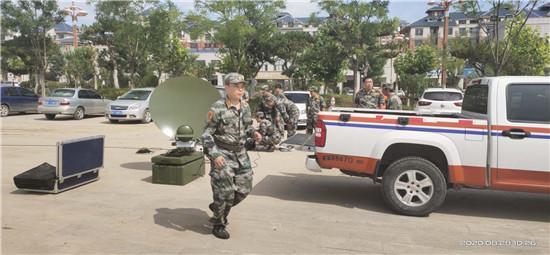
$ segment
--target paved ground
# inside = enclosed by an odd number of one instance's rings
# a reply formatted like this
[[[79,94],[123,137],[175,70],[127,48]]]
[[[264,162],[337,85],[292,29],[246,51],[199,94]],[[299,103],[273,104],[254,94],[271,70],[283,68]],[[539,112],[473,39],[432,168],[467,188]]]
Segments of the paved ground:
[[[229,230],[232,236],[230,240],[218,240],[210,234],[208,203],[212,200],[208,177],[203,177],[185,186],[176,186],[152,184],[150,158],[170,148],[170,143],[153,124],[110,124],[102,117],[87,118],[78,122],[70,119],[48,121],[41,115],[21,115],[1,118],[2,226],[2,254],[30,253],[41,254],[78,254],[87,253],[104,254],[247,253],[404,253],[408,254],[497,253],[550,254],[550,200],[549,195],[470,190],[450,191],[443,207],[428,217],[419,218],[394,215],[383,203],[378,185],[374,185],[370,179],[345,176],[336,171],[308,172],[304,166],[305,152],[249,153],[256,164],[253,193],[231,212]],[[13,176],[44,162],[55,164],[55,141],[82,137],[91,135],[106,135],[105,167],[101,172],[99,181],[56,195],[29,193],[17,190],[13,183]],[[153,148],[154,153],[145,155],[134,153],[141,147]]]

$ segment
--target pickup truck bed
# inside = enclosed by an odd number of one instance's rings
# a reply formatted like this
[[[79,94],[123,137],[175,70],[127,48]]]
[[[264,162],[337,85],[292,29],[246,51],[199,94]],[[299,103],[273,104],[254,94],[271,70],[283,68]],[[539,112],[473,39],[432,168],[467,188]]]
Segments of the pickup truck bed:
[[[334,168],[339,169],[345,174],[370,177],[382,184],[384,198],[393,209],[402,214],[419,216],[429,214],[443,203],[447,188],[469,187],[473,188],[550,193],[550,113],[550,77],[491,77],[473,81],[466,91],[461,114],[456,116],[421,116],[409,111],[393,111],[341,108],[331,112],[321,112],[317,123],[315,137],[315,154],[307,158],[306,165],[310,170],[317,171]]]

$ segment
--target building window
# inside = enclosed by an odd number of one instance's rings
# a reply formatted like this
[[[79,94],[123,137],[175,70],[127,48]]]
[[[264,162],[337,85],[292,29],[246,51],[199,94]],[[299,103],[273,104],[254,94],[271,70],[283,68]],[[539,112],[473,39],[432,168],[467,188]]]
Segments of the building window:
[[[453,28],[448,28],[448,35],[452,35],[453,33]]]
[[[265,64],[264,67],[264,71],[268,71],[268,64]]]
[[[459,34],[462,35],[466,35],[466,28],[459,28]]]
[[[420,36],[424,35],[423,34],[423,28],[416,28],[415,31],[415,35]]]
[[[423,43],[423,41],[421,40],[414,40],[415,46],[416,47],[421,46]]]
[[[459,24],[466,24],[466,20],[459,20]]]
[[[476,28],[469,28],[469,33],[472,35],[476,33]]]
[[[470,20],[470,24],[476,24],[479,22],[476,20]]]

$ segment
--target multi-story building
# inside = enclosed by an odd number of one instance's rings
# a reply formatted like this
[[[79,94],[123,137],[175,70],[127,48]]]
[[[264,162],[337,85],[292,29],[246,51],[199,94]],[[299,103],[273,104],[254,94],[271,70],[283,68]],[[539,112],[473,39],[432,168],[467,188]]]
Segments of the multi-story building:
[[[449,12],[448,38],[459,37],[468,37],[475,41],[479,41],[482,38],[496,36],[497,29],[493,24],[498,20],[498,38],[504,38],[505,27],[505,20],[513,16],[510,10],[504,8],[499,10],[498,16],[493,10],[487,11],[478,16],[471,13],[457,12]],[[426,11],[426,16],[408,25],[404,30],[409,39],[409,48],[414,50],[417,47],[423,44],[430,44],[442,49],[443,43],[444,9],[441,7],[432,7]],[[543,37],[550,35],[550,2],[536,8],[530,15],[525,24],[539,31]]]
[[[543,36],[548,36],[549,43],[550,41],[550,2],[539,7],[531,13],[531,14],[530,18],[526,21],[526,25],[534,29],[538,30],[542,37]]]
[[[403,32],[409,37],[409,48],[414,50],[417,47],[423,44],[429,44],[442,48],[443,44],[444,10],[442,7],[432,7],[425,12],[428,15],[416,21],[405,27]],[[487,35],[483,31],[479,29],[478,18],[471,14],[466,14],[462,12],[449,12],[448,34],[448,38],[463,36],[471,37],[474,41]]]

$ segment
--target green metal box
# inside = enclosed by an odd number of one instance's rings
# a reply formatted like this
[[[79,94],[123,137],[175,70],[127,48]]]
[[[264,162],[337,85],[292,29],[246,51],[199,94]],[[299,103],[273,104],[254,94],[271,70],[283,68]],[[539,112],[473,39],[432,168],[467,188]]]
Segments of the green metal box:
[[[203,153],[199,152],[191,153],[193,154],[177,157],[173,157],[165,156],[165,154],[159,155],[152,158],[153,166],[152,182],[158,184],[184,185],[204,175],[205,174],[205,170]]]

